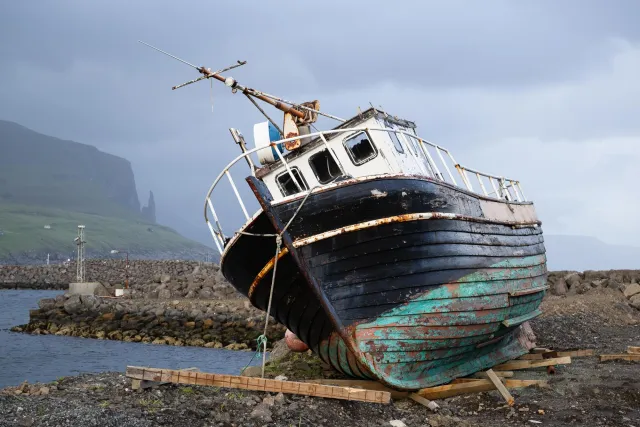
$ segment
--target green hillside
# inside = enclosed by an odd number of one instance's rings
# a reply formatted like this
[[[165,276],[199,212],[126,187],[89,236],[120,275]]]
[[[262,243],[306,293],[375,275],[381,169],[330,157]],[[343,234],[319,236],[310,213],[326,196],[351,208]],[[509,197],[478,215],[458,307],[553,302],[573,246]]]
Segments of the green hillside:
[[[86,254],[90,257],[110,256],[111,249],[128,250],[133,256],[146,257],[198,258],[212,252],[210,248],[185,238],[170,228],[155,224],[155,205],[151,196],[149,206],[141,211],[133,171],[128,160],[100,151],[92,146],[40,134],[15,123],[0,120],[0,263],[29,263],[46,258],[47,253],[58,259],[73,256],[76,246],[73,240],[77,234],[77,225],[86,225]]]
[[[129,250],[133,252],[159,252],[202,251],[206,248],[198,243],[186,239],[167,227],[118,218],[71,212],[55,209],[2,203],[0,209],[0,258],[8,256],[12,253],[32,251],[66,254],[76,251],[74,239],[77,235],[77,225],[84,224],[87,243],[86,248],[87,253],[109,256],[110,250],[115,249]],[[51,229],[45,229],[45,225],[49,225]]]

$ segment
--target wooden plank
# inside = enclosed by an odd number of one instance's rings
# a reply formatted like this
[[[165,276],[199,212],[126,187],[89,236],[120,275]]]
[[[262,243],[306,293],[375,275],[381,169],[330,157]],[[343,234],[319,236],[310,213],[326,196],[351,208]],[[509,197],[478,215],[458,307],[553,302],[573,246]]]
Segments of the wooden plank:
[[[509,378],[513,377],[515,372],[511,371],[494,371],[494,372],[498,377]],[[486,372],[478,372],[474,374],[473,375],[474,378],[486,379],[488,377],[487,376]]]
[[[361,388],[363,389],[385,391],[390,393],[392,399],[400,399],[409,397],[409,392],[400,391],[389,388],[382,384],[376,381],[351,379],[313,379],[311,380],[302,380],[301,382],[327,385],[331,385],[343,387]]]
[[[472,381],[467,381],[440,386],[422,389],[416,392],[419,396],[429,399],[435,400],[470,393],[490,391],[495,390],[494,384],[489,379],[479,379]],[[507,389],[523,388],[532,386],[547,387],[549,382],[542,380],[518,380],[506,379],[504,384]]]
[[[513,397],[506,388],[502,382],[490,368],[486,372],[489,379],[500,393],[503,397],[509,406],[513,406],[515,401]]]
[[[634,346],[628,346],[627,351],[627,353],[632,354],[640,354],[640,347]]]
[[[516,370],[534,368],[563,364],[571,364],[571,358],[567,356],[563,357],[540,360],[514,360],[494,367],[493,370]]]
[[[532,353],[534,354],[529,353],[531,354],[526,354],[519,357],[518,360],[540,360],[544,359],[544,354],[542,353]]]
[[[532,349],[531,349],[530,353],[537,354],[551,352],[551,350],[546,348],[534,348]]]
[[[567,357],[586,357],[594,355],[594,349],[587,349],[585,350],[559,351],[553,351],[542,354],[543,358],[548,358]]]
[[[422,405],[435,412],[439,407],[440,406],[436,403],[427,399],[426,399],[415,393],[409,393],[409,398]]]
[[[133,379],[132,382],[132,390],[145,389],[151,388],[156,386],[168,384],[170,382],[164,381],[159,382],[147,380]],[[185,368],[180,371],[199,371],[198,367],[193,367],[189,368]]]
[[[452,381],[451,380],[451,384],[455,384],[468,383],[477,381],[481,381],[484,379],[480,378],[457,378]]]
[[[640,362],[640,354],[607,354],[605,355],[600,355],[600,361],[615,360],[637,361]]]
[[[376,403],[389,403],[391,399],[390,393],[385,391],[361,389],[318,384],[248,377],[208,373],[178,371],[174,370],[131,366],[126,367],[126,376],[135,379],[157,381],[165,381],[180,384],[190,384],[271,392],[278,392],[328,398]]]

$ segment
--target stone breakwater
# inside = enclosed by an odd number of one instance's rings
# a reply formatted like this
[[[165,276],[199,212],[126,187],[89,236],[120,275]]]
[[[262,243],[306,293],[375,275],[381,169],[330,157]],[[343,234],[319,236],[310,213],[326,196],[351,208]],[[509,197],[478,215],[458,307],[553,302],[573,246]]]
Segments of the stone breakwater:
[[[119,299],[64,294],[52,299],[43,299],[38,302],[39,308],[30,312],[29,324],[13,327],[12,331],[43,335],[63,335],[90,338],[182,346],[196,346],[212,348],[224,348],[233,350],[256,349],[256,338],[263,332],[264,322],[264,313],[250,306],[248,301],[239,299],[227,300],[203,300],[189,299],[175,300]],[[271,318],[267,335],[270,345],[284,337],[285,329]]]
[[[14,331],[36,334],[51,334],[183,346],[196,346],[233,349],[256,349],[256,337],[263,333],[265,313],[256,309],[224,279],[218,265],[193,262],[171,261],[132,261],[130,269],[133,278],[130,282],[131,293],[126,297],[113,298],[115,285],[120,283],[121,273],[115,269],[123,265],[113,261],[92,261],[87,263],[87,278],[103,283],[96,295],[81,296],[64,294],[52,299],[39,300],[39,309],[30,311],[29,324],[14,327]],[[53,283],[68,285],[69,268],[75,273],[75,267],[50,266],[48,270],[42,267],[13,269],[13,283],[26,278],[32,282],[49,286]],[[269,344],[283,338],[286,329],[271,318],[267,335]],[[52,275],[39,276],[35,275],[56,272]]]
[[[561,296],[586,294],[607,288],[612,290],[621,292],[626,299],[628,305],[640,311],[640,270],[610,270],[598,271],[588,270],[583,272],[569,271],[559,271],[549,272],[548,279],[549,290],[551,294]]]
[[[67,289],[69,284],[76,281],[76,265],[74,261],[66,265],[61,264],[51,265],[0,265],[0,289]],[[129,260],[128,276],[129,284],[133,286],[159,282],[163,279],[163,283],[171,282],[171,278],[186,277],[193,275],[209,278],[215,282],[223,282],[224,279],[217,264],[192,261],[136,260]],[[125,261],[121,259],[90,259],[85,261],[85,281],[100,282],[107,286],[117,284],[125,284]]]

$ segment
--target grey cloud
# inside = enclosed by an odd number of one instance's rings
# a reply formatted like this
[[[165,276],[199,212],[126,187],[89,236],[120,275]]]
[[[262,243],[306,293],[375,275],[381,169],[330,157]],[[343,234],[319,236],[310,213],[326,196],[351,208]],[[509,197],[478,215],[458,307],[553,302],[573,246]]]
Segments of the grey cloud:
[[[496,143],[512,137],[534,138],[546,145],[565,138],[574,141],[621,136],[637,137],[640,87],[635,83],[637,43],[640,35],[636,20],[640,13],[640,3],[632,0],[605,2],[590,0],[519,2],[500,0],[489,2],[450,1],[446,2],[347,2],[334,0],[310,3],[240,1],[228,2],[174,2],[166,1],[111,1],[3,2],[0,11],[0,117],[54,136],[88,143],[132,161],[141,195],[153,188],[160,218],[172,218],[170,225],[178,225],[177,216],[207,232],[201,217],[204,193],[219,171],[238,152],[226,128],[239,127],[251,141],[252,124],[265,119],[242,98],[216,82],[213,88],[213,115],[206,81],[172,92],[170,87],[198,76],[194,70],[136,42],[141,39],[199,65],[220,68],[243,58],[249,64],[230,73],[244,83],[297,101],[320,99],[323,110],[347,117],[371,101],[417,122],[422,134],[454,149],[460,159],[506,174],[528,151],[510,149],[495,164],[482,155]],[[549,223],[557,223],[568,209],[551,196],[539,205]],[[548,181],[541,183],[531,171],[531,195],[543,197]],[[568,170],[553,170],[558,181],[572,173]],[[218,197],[233,200],[233,195],[227,187]],[[609,163],[602,166],[612,175],[616,168]]]

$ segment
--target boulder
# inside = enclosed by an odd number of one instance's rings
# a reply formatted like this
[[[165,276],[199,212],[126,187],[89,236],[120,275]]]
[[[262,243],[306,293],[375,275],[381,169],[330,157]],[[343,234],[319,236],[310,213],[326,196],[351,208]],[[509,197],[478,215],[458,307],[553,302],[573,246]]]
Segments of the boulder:
[[[564,279],[567,284],[570,288],[577,285],[581,283],[582,279],[579,273],[575,272],[571,273],[570,273],[564,277]]]
[[[625,297],[630,298],[637,294],[640,294],[640,285],[637,283],[633,283],[625,287],[624,292],[623,292]]]
[[[636,309],[640,310],[640,294],[637,294],[630,298],[629,305]]]
[[[64,310],[69,314],[75,314],[80,313],[83,309],[83,304],[81,300],[79,295],[71,295],[64,304]]]
[[[561,296],[566,295],[568,291],[568,287],[566,282],[564,279],[560,279],[555,283],[551,289],[552,293],[552,294]]]
[[[56,300],[51,298],[45,298],[38,301],[38,306],[41,310],[45,311],[50,309],[54,307],[56,303]]]

